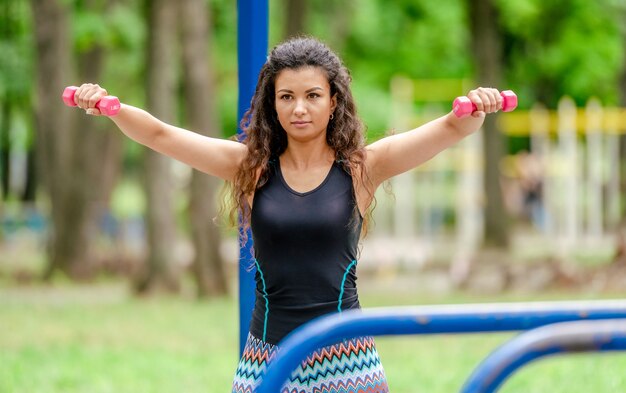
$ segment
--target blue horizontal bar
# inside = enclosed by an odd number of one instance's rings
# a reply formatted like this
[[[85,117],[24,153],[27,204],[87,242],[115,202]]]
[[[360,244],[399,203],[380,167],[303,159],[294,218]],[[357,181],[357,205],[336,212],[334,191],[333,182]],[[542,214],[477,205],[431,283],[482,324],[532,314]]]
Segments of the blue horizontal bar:
[[[281,348],[277,356],[269,365],[266,374],[258,388],[256,393],[274,393],[279,390],[292,371],[306,356],[316,349],[350,338],[370,335],[374,336],[457,333],[498,332],[527,330],[553,323],[580,320],[626,318],[626,300],[604,300],[602,301],[577,301],[448,305],[404,307],[373,309],[363,311],[353,310],[321,317],[302,326],[294,331],[279,344]]]
[[[618,320],[588,321],[578,321],[553,324],[537,328],[521,334],[497,349],[480,364],[463,386],[461,393],[491,393],[496,391],[508,377],[521,367],[533,361],[546,356],[576,352],[607,351],[626,350],[626,319]],[[592,385],[588,391],[593,391]]]

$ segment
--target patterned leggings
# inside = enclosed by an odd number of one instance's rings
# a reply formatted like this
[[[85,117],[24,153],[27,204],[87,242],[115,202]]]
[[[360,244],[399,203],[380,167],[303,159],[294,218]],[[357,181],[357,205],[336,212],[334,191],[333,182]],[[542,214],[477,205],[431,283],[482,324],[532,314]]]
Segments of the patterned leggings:
[[[362,337],[343,341],[337,344],[319,349],[307,357],[293,372],[281,390],[281,393],[384,393],[389,392],[384,372],[372,337]],[[274,358],[280,349],[249,334],[233,383],[232,393],[252,393],[260,382],[269,362]]]

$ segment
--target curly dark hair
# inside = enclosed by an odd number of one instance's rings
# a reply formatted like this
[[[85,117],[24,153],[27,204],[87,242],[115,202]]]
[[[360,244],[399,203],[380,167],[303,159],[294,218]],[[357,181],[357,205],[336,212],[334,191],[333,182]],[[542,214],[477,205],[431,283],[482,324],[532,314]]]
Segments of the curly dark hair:
[[[235,222],[236,213],[242,213],[245,222],[249,222],[250,214],[247,198],[267,181],[268,173],[267,169],[270,159],[279,157],[287,148],[287,135],[280,123],[275,108],[275,82],[280,72],[285,69],[296,70],[306,67],[316,67],[324,71],[329,83],[331,96],[336,96],[337,105],[334,111],[334,117],[327,125],[326,142],[335,151],[335,159],[343,163],[344,167],[351,175],[355,185],[365,185],[368,177],[364,163],[365,155],[365,139],[363,123],[358,116],[350,85],[352,79],[348,70],[337,55],[326,45],[315,38],[305,37],[297,37],[286,41],[273,48],[261,70],[249,111],[245,113],[240,125],[246,136],[242,142],[248,146],[248,153],[241,165],[230,187],[233,205],[230,213],[231,223]]]

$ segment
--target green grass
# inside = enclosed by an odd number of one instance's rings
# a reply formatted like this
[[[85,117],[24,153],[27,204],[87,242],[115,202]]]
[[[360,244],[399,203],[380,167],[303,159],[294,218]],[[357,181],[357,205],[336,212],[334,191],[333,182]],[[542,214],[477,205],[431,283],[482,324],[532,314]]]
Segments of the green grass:
[[[237,343],[235,307],[232,300],[221,300],[200,303],[192,301],[160,298],[147,300],[128,298],[122,288],[70,288],[56,289],[31,288],[0,291],[0,392],[227,392],[237,361]]]
[[[137,299],[128,296],[124,286],[110,283],[91,286],[76,286],[65,284],[57,288],[37,286],[23,287],[0,286],[0,392],[48,393],[103,392],[155,393],[188,392],[228,392],[237,362],[238,341],[236,303],[232,298],[194,303],[191,299],[168,298]],[[511,338],[511,334],[381,338],[377,341],[392,393],[427,392],[456,392],[481,360],[500,344]],[[527,392],[626,392],[626,354],[607,355],[582,355],[554,358],[536,363],[522,370],[503,386],[502,393]],[[382,306],[390,304],[482,302],[490,299],[458,295],[431,299],[410,294],[364,292],[363,301],[364,306]],[[546,298],[555,299],[572,297],[566,294],[547,294]],[[520,300],[514,294],[497,301]]]

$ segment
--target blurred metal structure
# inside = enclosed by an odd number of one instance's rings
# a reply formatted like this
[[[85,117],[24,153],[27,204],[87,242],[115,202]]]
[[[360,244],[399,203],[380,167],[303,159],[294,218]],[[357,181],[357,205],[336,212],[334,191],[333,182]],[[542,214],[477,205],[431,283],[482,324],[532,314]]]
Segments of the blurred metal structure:
[[[257,393],[270,393],[277,392],[296,366],[313,350],[347,339],[360,336],[377,336],[431,334],[447,334],[521,331],[533,329],[547,325],[570,321],[618,319],[626,320],[626,303],[622,300],[605,300],[603,301],[586,301],[478,304],[404,307],[378,309],[363,311],[349,311],[322,317],[297,329],[284,339],[280,345],[281,350],[269,366],[262,382],[257,389]],[[478,370],[479,376],[493,371],[489,363],[485,366],[487,371]],[[466,390],[462,393],[477,392],[490,392],[490,390]]]
[[[482,362],[466,382],[460,393],[488,393],[497,391],[504,381],[516,371],[530,362],[548,356],[560,354],[605,351],[626,351],[626,319],[613,319],[609,320],[579,321],[552,324],[525,332],[500,347]],[[589,390],[593,390],[590,386]]]
[[[251,99],[254,93],[259,71],[266,60],[268,41],[268,25],[269,11],[268,0],[238,0],[237,4],[238,20],[238,75],[239,86],[238,107],[238,116],[240,120],[250,106]],[[239,285],[239,317],[240,339],[240,354],[242,353],[247,337],[254,301],[254,275],[256,271],[252,262],[252,235],[248,230],[247,242],[243,241],[243,233],[240,234]],[[241,128],[238,135],[240,140],[244,137]]]

